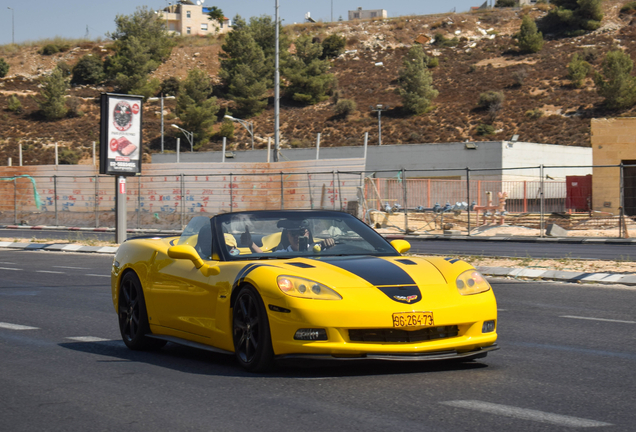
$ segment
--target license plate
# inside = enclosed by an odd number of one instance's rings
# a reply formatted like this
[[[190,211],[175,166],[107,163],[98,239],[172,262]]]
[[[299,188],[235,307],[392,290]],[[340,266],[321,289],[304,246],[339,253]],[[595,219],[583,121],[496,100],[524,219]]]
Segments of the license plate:
[[[393,328],[414,327],[426,327],[434,325],[433,312],[404,312],[400,313],[393,313]]]

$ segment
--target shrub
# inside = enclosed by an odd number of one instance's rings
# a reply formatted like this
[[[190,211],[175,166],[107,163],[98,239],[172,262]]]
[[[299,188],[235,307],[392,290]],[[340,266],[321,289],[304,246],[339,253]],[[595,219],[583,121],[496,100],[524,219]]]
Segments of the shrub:
[[[67,114],[72,117],[80,117],[84,115],[83,111],[80,110],[81,104],[81,102],[79,98],[75,97],[71,97],[66,99],[66,105],[68,109],[68,113]]]
[[[72,73],[71,84],[97,84],[102,82],[105,78],[103,62],[100,57],[89,54],[83,56],[73,68]]]
[[[323,59],[328,58],[335,58],[342,54],[344,50],[346,44],[346,40],[342,37],[335,34],[332,34],[325,39],[322,43],[323,51],[321,58]]]
[[[522,52],[536,53],[542,49],[544,42],[542,33],[538,32],[536,24],[529,15],[524,15],[520,29],[520,30],[515,36],[519,47]]]
[[[625,14],[635,14],[636,12],[636,1],[626,3],[620,10],[620,13]]]
[[[568,77],[575,88],[581,88],[583,85],[583,80],[588,76],[591,71],[591,65],[587,62],[578,54],[574,54],[574,55],[571,61],[567,66],[568,70]]]
[[[169,95],[176,96],[178,95],[180,88],[180,81],[175,77],[169,77],[164,80],[161,84],[161,93],[165,96]]]
[[[429,68],[434,68],[439,66],[439,59],[435,57],[428,59],[427,66]]]
[[[64,61],[59,61],[56,66],[56,68],[60,69],[61,73],[62,71],[63,76],[67,77],[71,75],[71,71],[72,69],[70,65]]]
[[[80,152],[67,148],[62,148],[59,153],[58,158],[59,164],[74,165],[78,164],[80,157]]]
[[[478,108],[490,109],[497,106],[501,107],[505,98],[503,92],[489,91],[480,94],[478,104]]]
[[[50,43],[52,44],[48,44],[41,48],[38,52],[43,55],[52,55],[61,52],[65,52],[71,47],[67,44],[60,44]]]
[[[455,37],[451,39],[446,38],[443,34],[439,33],[436,33],[434,37],[434,41],[433,45],[440,47],[453,47],[458,46],[459,42],[458,38]]]
[[[6,76],[10,68],[7,62],[2,58],[0,58],[0,78],[2,78]]]
[[[528,75],[527,69],[523,68],[518,70],[517,70],[512,73],[513,82],[514,86],[519,87],[521,87],[524,83]]]
[[[22,111],[22,105],[20,101],[15,94],[8,98],[8,102],[7,109],[15,113],[21,113]]]
[[[529,118],[532,119],[537,119],[543,116],[545,114],[544,113],[541,109],[537,108],[534,109],[526,111],[525,115]]]
[[[490,135],[494,135],[495,133],[495,128],[491,125],[485,124],[481,124],[477,126],[476,131],[477,135],[482,136]]]
[[[611,109],[622,109],[632,107],[636,102],[636,78],[631,75],[633,67],[633,62],[628,54],[621,51],[609,51],[602,63],[602,74],[597,73],[594,78],[598,94],[605,98],[605,105]]]
[[[350,99],[339,99],[335,106],[334,110],[336,115],[344,117],[348,116],[357,110],[357,105],[355,101]]]
[[[497,8],[510,7],[516,7],[517,5],[517,0],[497,0],[495,4],[496,9]]]

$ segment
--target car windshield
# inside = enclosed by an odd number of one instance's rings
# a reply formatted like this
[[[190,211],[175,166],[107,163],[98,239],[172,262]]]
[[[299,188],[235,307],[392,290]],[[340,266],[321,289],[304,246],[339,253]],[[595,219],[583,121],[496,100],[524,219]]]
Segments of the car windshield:
[[[388,242],[372,229],[356,218],[346,213],[326,211],[262,211],[226,214],[215,217],[216,229],[220,231],[221,247],[226,251],[228,260],[243,259],[273,259],[306,256],[316,257],[321,256],[373,255],[377,256],[398,255],[396,251]]]

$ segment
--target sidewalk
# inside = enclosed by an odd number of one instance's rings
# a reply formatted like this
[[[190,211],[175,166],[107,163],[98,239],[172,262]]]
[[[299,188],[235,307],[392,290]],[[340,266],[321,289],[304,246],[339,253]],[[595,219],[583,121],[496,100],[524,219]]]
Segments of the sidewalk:
[[[544,280],[575,283],[618,284],[630,286],[636,286],[636,274],[591,273],[527,268],[514,268],[477,266],[476,268],[482,273],[487,276],[496,277],[507,277],[522,280]],[[114,255],[118,251],[118,246],[86,246],[75,244],[50,244],[34,243],[0,242],[0,248],[20,250],[36,250],[62,252],[89,253],[110,254]],[[497,242],[504,238],[497,238]],[[410,236],[402,237],[408,239]]]

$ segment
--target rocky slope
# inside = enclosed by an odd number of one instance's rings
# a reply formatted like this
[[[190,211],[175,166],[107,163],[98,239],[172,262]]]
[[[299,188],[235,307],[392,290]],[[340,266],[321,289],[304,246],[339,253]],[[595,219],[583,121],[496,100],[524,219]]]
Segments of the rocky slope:
[[[321,133],[321,146],[361,145],[364,132],[369,132],[370,143],[377,143],[377,114],[369,109],[379,103],[391,106],[382,116],[383,144],[439,143],[470,140],[506,140],[517,134],[522,141],[582,146],[590,146],[590,118],[600,117],[633,116],[633,110],[616,112],[605,110],[591,80],[581,89],[573,89],[566,78],[566,66],[573,54],[585,52],[597,71],[605,53],[612,48],[619,47],[636,59],[636,27],[632,23],[631,16],[621,17],[618,12],[623,2],[605,1],[606,16],[600,29],[582,37],[548,40],[540,53],[527,55],[518,53],[511,36],[518,30],[523,14],[539,17],[546,12],[539,9],[479,11],[471,13],[430,16],[413,16],[382,20],[288,26],[287,31],[294,35],[308,33],[321,39],[334,32],[347,39],[347,52],[333,61],[332,71],[338,78],[340,97],[356,100],[358,111],[345,120],[335,116],[333,99],[306,108],[282,101],[281,130],[284,147],[313,146],[317,133]],[[44,121],[38,114],[36,100],[40,78],[51,70],[59,60],[71,65],[88,52],[103,56],[108,54],[108,44],[84,42],[64,53],[48,56],[37,54],[38,47],[0,47],[0,55],[12,66],[9,75],[0,81],[0,160],[4,164],[8,156],[17,159],[17,143],[23,143],[25,164],[51,163],[53,143],[85,150],[87,157],[92,142],[99,139],[99,93],[110,88],[74,87],[69,94],[80,99],[83,116],[52,122]],[[428,55],[439,58],[439,66],[432,70],[435,87],[440,91],[432,112],[419,116],[407,116],[401,111],[399,98],[395,92],[398,74],[404,54],[419,36],[431,37],[440,32],[448,38],[457,37],[460,41],[457,47],[441,48],[426,44]],[[170,59],[153,74],[161,80],[172,75],[182,79],[192,67],[203,68],[216,82],[219,65],[218,54],[223,41],[206,39],[189,39],[175,48]],[[476,127],[486,121],[487,113],[476,108],[480,93],[490,90],[501,91],[505,94],[504,106],[493,124],[495,135],[478,136]],[[158,151],[160,139],[159,107],[157,103],[147,103],[144,128],[148,151]],[[272,106],[254,119],[257,147],[266,146],[267,138],[273,136],[273,110]],[[250,145],[249,135],[237,124],[235,139],[230,142],[233,149],[247,149]],[[17,94],[25,110],[18,114],[6,110],[8,96]],[[167,124],[177,121],[171,113],[175,101],[166,101]],[[166,149],[174,148],[174,138],[166,139]],[[220,143],[213,141],[203,148],[220,148]],[[173,137],[175,129],[167,127],[165,132]],[[231,102],[220,99],[221,106],[226,107]],[[529,116],[529,111],[539,115]]]

